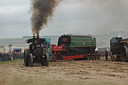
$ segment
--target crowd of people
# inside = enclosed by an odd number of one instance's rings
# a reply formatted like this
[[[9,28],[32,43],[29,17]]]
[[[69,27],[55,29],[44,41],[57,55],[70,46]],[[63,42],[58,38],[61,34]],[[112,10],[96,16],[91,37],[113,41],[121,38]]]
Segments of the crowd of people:
[[[18,54],[16,53],[2,53],[1,51],[0,56],[0,61],[6,61],[18,59],[22,59],[23,57],[23,53]]]

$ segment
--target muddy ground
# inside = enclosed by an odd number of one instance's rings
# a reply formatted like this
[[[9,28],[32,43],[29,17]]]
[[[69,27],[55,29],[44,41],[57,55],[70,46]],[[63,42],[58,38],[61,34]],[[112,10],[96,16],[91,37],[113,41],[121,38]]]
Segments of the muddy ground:
[[[128,85],[128,62],[116,62],[106,61],[103,59],[99,60],[90,60],[72,61],[68,61],[50,62],[50,63],[49,67],[45,67],[37,64],[34,65],[34,67],[25,67],[22,60],[14,62],[4,63],[0,64],[0,85]]]

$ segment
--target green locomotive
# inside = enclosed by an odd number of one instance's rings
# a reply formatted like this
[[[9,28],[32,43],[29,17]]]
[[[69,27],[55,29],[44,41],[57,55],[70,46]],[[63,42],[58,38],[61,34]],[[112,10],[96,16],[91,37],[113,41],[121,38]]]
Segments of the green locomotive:
[[[64,47],[67,51],[63,54],[68,55],[78,55],[87,54],[91,54],[95,52],[96,46],[96,38],[93,37],[89,35],[89,36],[75,35],[62,35],[61,37],[60,35],[58,42],[58,46],[63,45],[64,45]]]
[[[117,55],[116,60],[128,61],[128,39],[124,39],[121,37],[113,37],[110,41],[110,49],[112,53],[112,55],[116,55],[116,57]]]

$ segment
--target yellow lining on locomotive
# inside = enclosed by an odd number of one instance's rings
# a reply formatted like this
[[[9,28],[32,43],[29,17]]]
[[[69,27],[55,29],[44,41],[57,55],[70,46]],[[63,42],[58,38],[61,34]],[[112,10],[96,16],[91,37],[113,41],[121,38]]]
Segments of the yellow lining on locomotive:
[[[89,45],[87,46],[69,46],[72,47],[94,47],[96,45]]]
[[[83,41],[86,42],[97,42],[95,41]],[[84,42],[82,41],[71,41],[74,42]]]

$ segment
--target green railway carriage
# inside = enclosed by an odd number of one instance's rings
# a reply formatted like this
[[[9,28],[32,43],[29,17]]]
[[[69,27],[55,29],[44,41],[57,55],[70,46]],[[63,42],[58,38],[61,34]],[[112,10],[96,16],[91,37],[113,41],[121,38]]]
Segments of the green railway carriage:
[[[64,54],[70,55],[74,55],[89,54],[94,53],[96,48],[96,38],[93,37],[89,35],[90,36],[76,35],[62,35],[60,38],[59,36],[58,45],[65,45],[65,49],[69,51],[68,52]]]

